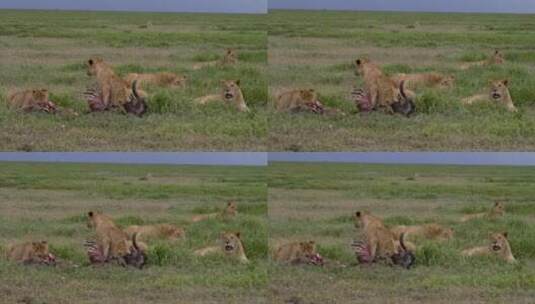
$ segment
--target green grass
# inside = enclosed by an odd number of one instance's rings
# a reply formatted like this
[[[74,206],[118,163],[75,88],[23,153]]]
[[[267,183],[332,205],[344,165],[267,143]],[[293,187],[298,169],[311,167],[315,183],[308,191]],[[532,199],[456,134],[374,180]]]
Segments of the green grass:
[[[316,240],[320,254],[327,259],[345,264],[347,268],[302,266],[288,268],[274,263],[270,264],[270,286],[273,303],[280,303],[295,297],[306,303],[384,303],[396,298],[395,303],[501,303],[506,302],[529,303],[535,294],[535,244],[535,207],[532,202],[535,179],[535,170],[528,167],[498,167],[328,164],[270,163],[268,169],[270,241],[272,247],[289,241]],[[384,218],[387,225],[416,224],[435,222],[454,228],[455,238],[447,242],[417,241],[416,267],[409,271],[382,265],[363,267],[355,265],[356,261],[349,245],[351,241],[363,237],[354,227],[351,215],[358,210],[368,210]],[[489,232],[508,231],[513,252],[519,263],[512,266],[494,258],[462,258],[459,253],[465,248],[485,245]],[[494,221],[478,220],[462,223],[460,219],[464,213],[489,210],[495,200],[505,200],[506,216]]]
[[[266,150],[267,116],[265,105],[268,99],[267,86],[267,37],[266,16],[257,15],[90,12],[69,12],[0,10],[0,56],[10,60],[3,63],[0,75],[0,149],[6,151],[99,151],[134,150],[157,151],[212,150],[238,150],[259,151]],[[84,63],[90,56],[101,56],[111,63],[120,75],[133,72],[152,72],[167,71],[188,76],[189,82],[185,89],[164,89],[148,87],[149,99],[149,113],[141,119],[116,113],[90,114],[81,93],[94,81],[86,75]],[[76,118],[35,114],[22,115],[8,110],[5,106],[6,96],[10,90],[45,87],[51,91],[51,100],[84,114]],[[240,79],[244,96],[252,112],[245,115],[223,105],[198,106],[193,103],[193,98],[218,92],[221,79]],[[195,71],[191,68],[198,62],[220,58],[226,48],[234,48],[238,51],[240,63],[234,67],[221,68],[211,67]],[[142,28],[150,20],[152,27]]]
[[[314,115],[291,115],[271,112],[269,119],[269,146],[272,151],[288,150],[297,151],[333,151],[350,150],[367,151],[388,150],[403,151],[426,150],[440,151],[463,150],[493,151],[530,150],[535,147],[535,122],[533,118],[535,98],[535,83],[533,47],[535,26],[530,15],[484,14],[444,14],[422,13],[273,11],[269,15],[269,80],[271,101],[281,92],[289,89],[314,87],[319,91],[321,101],[325,104],[343,110],[347,115],[343,117],[318,117]],[[448,90],[421,89],[416,91],[418,114],[409,119],[377,113],[361,116],[348,98],[352,86],[363,86],[362,80],[354,75],[351,63],[359,56],[368,57],[382,65],[387,73],[405,73],[435,71],[456,76],[456,86]],[[520,110],[517,114],[509,113],[499,106],[482,104],[463,107],[459,101],[464,97],[486,92],[489,79],[510,79],[510,91],[514,102]],[[502,66],[473,68],[465,71],[458,69],[463,62],[486,59],[496,47],[505,54],[507,63]]]
[[[21,266],[0,258],[0,283],[3,303],[15,303],[27,297],[34,303],[93,303],[97,297],[100,303],[167,303],[172,302],[195,303],[213,303],[224,297],[230,303],[262,303],[268,281],[267,266],[267,193],[264,167],[105,165],[1,163],[0,179],[0,250],[10,243],[26,240],[48,240],[52,251],[63,263],[56,267]],[[118,266],[90,267],[82,243],[94,235],[86,226],[86,213],[90,210],[101,210],[111,215],[121,227],[136,224],[170,223],[186,228],[186,239],[173,243],[162,241],[149,242],[149,264],[145,270],[124,269]],[[241,231],[245,249],[251,262],[248,266],[221,256],[198,258],[191,253],[196,249],[215,244],[221,231]],[[236,200],[239,214],[235,220],[219,221],[215,219],[197,223],[190,223],[191,217],[203,210],[219,210],[225,206],[227,200]],[[146,181],[139,180],[150,172],[153,177]]]

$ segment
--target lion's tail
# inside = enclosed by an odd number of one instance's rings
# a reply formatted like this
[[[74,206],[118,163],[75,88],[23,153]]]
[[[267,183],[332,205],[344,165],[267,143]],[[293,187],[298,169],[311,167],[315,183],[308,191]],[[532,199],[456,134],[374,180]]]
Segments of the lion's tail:
[[[132,82],[132,90],[133,94],[136,99],[139,99],[139,95],[137,89],[137,82],[138,80],[137,79]]]
[[[405,232],[402,232],[400,236],[399,242],[400,240],[400,245],[404,252],[407,252],[408,251],[405,245],[405,241],[404,243],[405,237]]]

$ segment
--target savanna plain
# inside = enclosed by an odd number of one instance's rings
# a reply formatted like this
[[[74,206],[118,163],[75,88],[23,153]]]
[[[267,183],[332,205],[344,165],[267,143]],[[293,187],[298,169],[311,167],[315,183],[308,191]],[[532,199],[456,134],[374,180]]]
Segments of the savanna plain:
[[[533,203],[535,172],[532,168],[500,167],[385,165],[327,164],[271,163],[268,170],[269,200],[269,228],[270,248],[290,242],[316,241],[318,253],[326,260],[323,267],[312,265],[290,266],[273,263],[269,269],[269,294],[272,303],[401,303],[532,303],[535,296],[535,207]],[[383,264],[358,265],[351,244],[352,240],[362,238],[361,230],[354,227],[353,216],[356,211],[367,211],[384,219],[386,225],[416,225],[434,222],[453,229],[453,238],[442,242],[415,239],[416,264],[411,270]],[[508,232],[508,238],[517,263],[511,264],[492,256],[463,257],[459,254],[463,249],[478,246],[487,246],[490,232]],[[505,216],[494,219],[483,218],[460,222],[463,215],[488,211],[496,200],[505,202]]]
[[[288,90],[314,88],[319,94],[320,101],[326,106],[338,108],[346,115],[322,116],[315,114],[272,113],[269,120],[269,146],[272,151],[385,151],[453,151],[493,151],[532,150],[535,146],[535,122],[534,118],[535,88],[534,24],[532,15],[407,13],[372,12],[288,11],[272,10],[268,17],[269,30],[268,49],[270,101],[274,102],[278,95]],[[447,89],[416,88],[416,113],[408,118],[398,115],[388,115],[378,112],[359,114],[350,96],[353,87],[364,88],[363,79],[355,75],[355,60],[360,57],[369,59],[380,65],[386,74],[436,72],[455,77],[454,85]],[[518,112],[509,112],[502,106],[487,102],[464,105],[460,102],[465,97],[488,92],[489,80],[509,80],[509,90]],[[462,70],[461,65],[488,59],[496,49],[504,55],[504,64],[477,66]]]
[[[9,244],[31,241],[47,240],[52,254],[57,258],[57,266],[23,265],[0,258],[0,302],[37,304],[54,303],[219,303],[265,303],[265,293],[268,279],[267,266],[267,213],[265,172],[259,167],[163,166],[147,166],[1,163],[0,179],[0,247],[5,250]],[[94,232],[86,226],[88,211],[101,211],[111,216],[119,227],[164,223],[172,224],[185,229],[186,238],[174,241],[156,240],[148,242],[148,264],[141,270],[131,267],[124,268],[113,263],[100,266],[90,265],[83,245],[85,240],[93,238]],[[216,244],[222,231],[240,232],[249,263],[243,264],[234,259],[219,255],[199,257],[193,255],[193,250]],[[195,215],[219,212],[230,199],[238,205],[238,215],[231,220],[215,218],[193,223],[191,218]]]
[[[0,149],[6,151],[132,151],[239,150],[266,151],[267,121],[265,106],[267,99],[267,82],[266,75],[267,45],[266,15],[97,12],[23,11],[0,10]],[[122,77],[129,73],[146,73],[169,72],[188,77],[185,87],[165,88],[147,85],[142,88],[148,92],[148,113],[141,118],[112,111],[103,113],[90,113],[82,93],[95,82],[86,73],[86,64],[91,57],[100,57],[112,66],[116,74]],[[15,91],[45,87],[50,93],[50,100],[59,106],[79,112],[79,116],[36,113],[24,114],[6,109],[7,95]],[[220,92],[221,80],[239,80],[250,111],[244,114],[220,103],[199,106],[194,103],[195,98]],[[197,70],[193,66],[212,61],[221,60],[227,48],[236,50],[239,64],[230,66],[208,65]]]

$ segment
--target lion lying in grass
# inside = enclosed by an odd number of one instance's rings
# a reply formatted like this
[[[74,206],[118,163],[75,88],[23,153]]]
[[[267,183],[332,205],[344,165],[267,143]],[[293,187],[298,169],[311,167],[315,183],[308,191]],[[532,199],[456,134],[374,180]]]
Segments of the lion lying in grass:
[[[444,75],[439,73],[433,72],[428,73],[421,73],[407,74],[403,73],[395,74],[391,77],[398,86],[401,84],[401,81],[405,81],[406,88],[413,90],[420,87],[427,87],[444,89],[445,88],[449,88],[453,86],[456,78],[452,75]]]
[[[40,241],[36,242],[27,242],[8,246],[6,253],[8,260],[25,264],[55,265],[55,257],[51,254],[49,250],[49,246],[47,241]]]
[[[218,218],[223,219],[230,219],[235,217],[238,213],[237,206],[236,202],[232,201],[228,201],[226,206],[222,211],[214,213],[206,214],[195,215],[192,219],[192,222],[198,222],[210,219]]]
[[[182,88],[186,86],[187,76],[180,76],[173,73],[165,72],[151,74],[147,73],[142,74],[134,73],[127,74],[124,79],[128,82],[131,87],[135,80],[138,82],[140,86],[147,84],[163,87],[182,87]]]
[[[240,80],[232,81],[234,80],[225,80],[221,81],[222,89],[220,93],[211,95],[204,96],[196,99],[195,102],[199,104],[204,105],[211,102],[222,102],[231,105],[241,112],[248,112],[249,110],[245,102],[244,97],[242,91],[240,87]]]
[[[508,232],[502,233],[492,233],[489,238],[490,238],[490,244],[486,246],[474,247],[475,248],[466,249],[461,252],[461,255],[470,257],[473,256],[490,255],[494,255],[510,263],[515,263],[516,261],[512,253],[510,245],[508,241]]]
[[[464,215],[461,219],[461,222],[466,222],[475,219],[479,219],[484,218],[494,220],[505,215],[505,206],[503,202],[497,201],[496,201],[490,211],[486,212],[471,214]]]
[[[206,62],[198,63],[193,66],[193,70],[198,70],[207,67],[220,67],[236,65],[238,62],[238,55],[235,49],[228,48],[225,52],[225,54],[223,58],[219,60]]]
[[[233,233],[231,232],[225,232],[220,235],[219,241],[219,245],[215,246],[206,247],[195,251],[194,254],[201,257],[207,255],[221,253],[227,256],[232,257],[238,259],[242,263],[250,263],[245,253],[244,247],[240,238],[240,232]]]
[[[8,106],[10,109],[19,110],[27,113],[35,111],[40,112],[51,113],[55,113],[58,109],[56,105],[49,100],[49,93],[47,89],[35,89],[31,90],[27,90],[15,92],[9,94],[7,101]]]
[[[323,265],[323,260],[316,250],[316,243],[313,241],[308,241],[306,242],[294,242],[282,245],[275,250],[273,254],[273,260],[283,263],[292,264],[300,264],[319,265]]]
[[[318,95],[315,89],[299,89],[295,90],[292,90],[281,93],[277,98],[275,104],[275,109],[280,112],[288,112],[292,113],[303,112],[309,112],[317,114],[329,114],[334,115],[338,114],[343,115],[345,114],[337,109],[324,106],[319,100]]]
[[[513,102],[508,88],[509,80],[498,80],[496,81],[491,81],[489,93],[476,95],[463,99],[461,103],[468,105],[472,104],[476,102],[480,102],[491,101],[505,106],[508,111],[512,112],[516,112],[518,111]]]
[[[468,69],[472,67],[483,66],[496,65],[500,65],[505,63],[505,59],[503,54],[498,50],[495,50],[491,57],[487,59],[481,61],[473,62],[469,62],[462,64],[460,68],[464,70]]]

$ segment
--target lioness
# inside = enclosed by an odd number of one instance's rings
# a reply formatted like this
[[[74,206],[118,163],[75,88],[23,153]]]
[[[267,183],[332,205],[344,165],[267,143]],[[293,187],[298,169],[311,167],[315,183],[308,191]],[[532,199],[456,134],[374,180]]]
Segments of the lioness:
[[[226,48],[225,54],[223,58],[219,60],[206,62],[198,63],[193,66],[193,70],[197,70],[201,69],[205,67],[222,66],[227,66],[234,65],[238,63],[238,55],[235,49],[228,48],[227,50]]]
[[[210,102],[220,102],[222,101],[235,107],[241,112],[248,112],[249,110],[245,102],[240,86],[240,80],[232,81],[234,80],[221,80],[222,90],[220,94],[209,95],[202,97],[198,98],[194,101],[203,105]]]
[[[20,244],[12,245],[7,248],[7,258],[12,261],[27,264],[31,264],[35,263],[44,264],[53,263],[53,256],[50,254],[48,242],[46,241],[39,241],[37,242],[28,242]]]
[[[486,101],[490,101],[498,103],[504,105],[508,111],[513,112],[517,112],[517,109],[513,103],[508,87],[509,81],[507,80],[499,80],[495,81],[490,81],[490,89],[489,93],[485,94],[480,94],[469,97],[462,100],[462,103],[469,105],[475,102]]]
[[[120,265],[126,266],[125,256],[131,254],[131,243],[127,234],[116,226],[112,219],[108,216],[100,212],[89,211],[88,214],[88,220],[87,224],[88,228],[94,229],[96,232],[96,242],[98,247],[102,249],[102,254],[106,261],[117,260]]]
[[[181,239],[185,237],[185,233],[184,229],[170,224],[157,224],[155,225],[146,225],[142,226],[134,225],[127,227],[124,231],[128,234],[129,238],[133,238],[134,234],[138,235],[139,239],[145,241],[152,238],[161,239],[174,240]]]
[[[410,89],[414,89],[418,87],[426,87],[447,88],[452,87],[456,78],[452,75],[445,75],[434,72],[429,73],[421,73],[407,74],[403,73],[395,74],[391,77],[398,86],[401,82],[405,80],[406,88]]]
[[[492,56],[485,60],[474,62],[469,62],[462,64],[460,68],[463,70],[469,69],[469,68],[477,66],[498,65],[503,64],[505,63],[505,59],[503,55],[499,50],[495,50]]]
[[[391,231],[393,232],[396,238],[400,238],[402,233],[405,233],[407,237],[411,236],[420,237],[427,239],[442,241],[451,239],[454,233],[452,228],[447,228],[435,223],[430,223],[430,224],[407,226],[401,225],[392,227]]]
[[[34,89],[32,90],[27,90],[15,92],[9,95],[7,101],[8,107],[12,109],[19,110],[25,112],[40,111],[48,113],[55,113],[58,109],[56,105],[49,100],[49,93],[47,89]]]
[[[283,245],[277,248],[273,255],[273,260],[280,262],[292,264],[309,264],[314,258],[317,254],[316,247],[316,243],[313,241],[308,241],[304,242],[294,242]]]
[[[208,247],[201,249],[195,251],[194,254],[198,256],[205,256],[209,254],[222,253],[228,256],[236,258],[243,263],[248,263],[249,261],[246,256],[245,252],[244,247],[240,238],[240,232],[234,233],[230,232],[221,233],[219,241],[221,243],[217,246]]]
[[[146,112],[146,93],[136,89],[137,81],[133,81],[132,85],[115,74],[112,68],[101,58],[92,58],[87,61],[87,75],[96,77],[97,84],[97,88],[85,93],[88,100],[88,103],[91,111],[106,111],[117,107],[127,113],[133,113],[140,116]]]
[[[134,73],[126,74],[125,79],[131,86],[136,79],[140,85],[146,84],[150,84],[163,87],[169,86],[170,87],[185,87],[187,79],[187,76],[179,76],[173,73],[165,72],[149,74],[148,73],[142,74]]]
[[[206,214],[196,215],[192,218],[192,222],[197,222],[209,219],[216,218],[229,219],[234,217],[238,214],[236,202],[232,201],[228,201],[226,207],[221,212]]]
[[[414,112],[415,108],[414,101],[415,94],[411,91],[404,89],[404,81],[401,81],[399,85],[392,79],[384,74],[378,65],[371,62],[367,59],[357,59],[355,62],[356,67],[355,74],[363,77],[364,79],[366,96],[369,96],[369,101],[373,109],[382,109],[388,113],[400,112],[405,115],[409,115]]]
[[[461,255],[466,256],[494,255],[510,263],[517,262],[513,255],[510,245],[508,241],[508,232],[502,233],[492,233],[490,236],[490,244],[486,246],[477,247],[466,249],[461,252]]]
[[[489,212],[485,212],[473,214],[469,214],[465,215],[461,218],[461,222],[466,222],[473,219],[486,218],[491,220],[496,219],[505,215],[505,207],[504,203],[500,201],[496,201],[494,205],[490,211]]]
[[[317,92],[313,89],[299,89],[297,90],[292,90],[285,92],[281,93],[277,98],[275,104],[275,110],[282,112],[289,112],[293,113],[300,112],[310,112],[318,114],[330,114],[334,115],[338,114],[343,115],[345,114],[337,109],[324,106],[319,100]]]
[[[384,226],[383,221],[367,212],[363,212],[357,211],[354,216],[355,226],[362,229],[365,237],[365,241],[369,250],[370,260],[383,260],[390,261],[391,257],[399,252],[398,246],[396,242],[397,241],[392,232]]]

